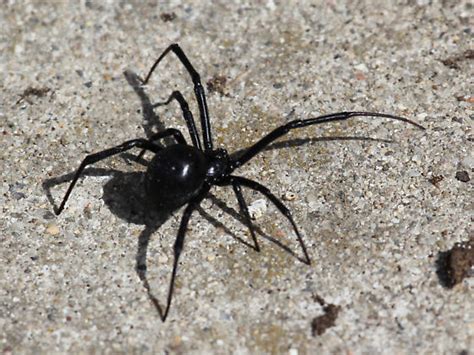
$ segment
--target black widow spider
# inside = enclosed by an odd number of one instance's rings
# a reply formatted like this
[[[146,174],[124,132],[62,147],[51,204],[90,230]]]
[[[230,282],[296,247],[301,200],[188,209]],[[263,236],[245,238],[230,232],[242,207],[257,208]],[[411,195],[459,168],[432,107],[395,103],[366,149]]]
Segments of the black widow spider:
[[[145,176],[145,188],[150,199],[160,208],[176,208],[187,203],[183,213],[174,247],[174,261],[168,294],[166,308],[161,317],[165,322],[170,307],[179,258],[182,252],[186,230],[191,215],[208,193],[213,185],[222,186],[232,186],[238,202],[240,210],[249,229],[256,252],[260,250],[250,217],[247,205],[241,190],[241,186],[257,191],[270,200],[292,225],[304,255],[303,263],[310,265],[310,258],[302,238],[288,208],[267,188],[258,182],[242,177],[233,175],[234,170],[242,166],[271,143],[291,130],[317,124],[344,120],[358,116],[367,116],[382,117],[402,121],[423,129],[422,126],[408,119],[388,114],[367,112],[342,112],[301,120],[293,120],[275,129],[260,139],[237,158],[230,157],[225,149],[214,149],[205,92],[198,74],[178,44],[171,44],[154,63],[142,84],[146,85],[158,64],[169,52],[173,52],[184,66],[191,77],[194,85],[194,92],[198,103],[202,130],[202,144],[197,130],[193,116],[182,94],[178,91],[174,91],[169,98],[167,103],[175,99],[179,104],[190,134],[193,146],[188,145],[180,130],[170,128],[152,135],[149,139],[135,139],[127,141],[122,144],[88,156],[83,160],[73,178],[59,208],[55,211],[57,215],[61,213],[77,181],[86,166],[136,147],[142,149],[137,159],[141,157],[146,150],[156,153],[148,166]],[[171,135],[177,143],[164,148],[153,143]]]

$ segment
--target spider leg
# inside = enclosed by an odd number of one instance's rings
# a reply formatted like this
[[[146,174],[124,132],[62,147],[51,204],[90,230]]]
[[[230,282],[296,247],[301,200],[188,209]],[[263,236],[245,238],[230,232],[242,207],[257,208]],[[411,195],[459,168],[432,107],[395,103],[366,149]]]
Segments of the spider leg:
[[[308,265],[312,264],[311,263],[306,247],[297,227],[297,226],[293,219],[289,210],[270,190],[266,187],[255,181],[245,178],[231,175],[230,177],[234,183],[244,186],[257,191],[267,197],[277,208],[290,222],[296,234],[306,260],[302,261]]]
[[[181,254],[184,244],[184,240],[186,232],[187,227],[191,216],[194,211],[198,207],[200,203],[205,197],[209,191],[209,187],[207,187],[187,205],[183,213],[181,220],[180,225],[175,243],[173,248],[174,250],[174,259],[172,272],[165,311],[162,317],[163,322],[166,320],[170,307],[172,299],[177,271],[179,258]]]
[[[143,84],[146,85],[153,72],[162,59],[171,51],[175,54],[187,70],[193,81],[195,95],[198,103],[203,133],[203,138],[205,151],[212,151],[213,147],[209,117],[205,93],[204,89],[201,82],[200,76],[194,68],[185,54],[178,44],[171,44],[159,57],[154,63],[145,79],[143,80]]]
[[[179,130],[172,128],[168,128],[170,129],[165,129],[164,131],[158,132],[152,135],[147,141],[152,143],[160,139],[162,139],[171,136],[175,139],[178,144],[182,144],[186,145],[187,144],[185,139],[181,132]],[[137,161],[141,159],[147,149],[145,147],[139,154],[136,159]]]
[[[80,165],[74,176],[64,197],[58,209],[55,210],[56,215],[60,214],[64,208],[67,201],[71,193],[81,174],[86,167],[87,166],[95,163],[115,155],[131,149],[137,147],[155,152],[159,152],[160,148],[154,144],[144,139],[133,139],[125,142],[115,147],[107,149],[103,151],[93,154],[87,155]]]
[[[180,91],[173,91],[169,98],[165,102],[154,105],[154,107],[168,104],[174,99],[179,103],[184,119],[188,127],[189,133],[194,146],[200,150],[202,150],[201,143],[197,130],[195,123],[194,118],[187,102],[183,96]]]
[[[250,215],[249,213],[247,204],[242,193],[241,188],[237,181],[236,181],[232,178],[231,177],[230,182],[231,183],[239,204],[240,210],[243,215],[252,237],[254,244],[254,249],[259,253],[260,249],[255,233],[253,225],[251,221]]]
[[[270,143],[294,129],[323,123],[346,120],[352,117],[382,117],[405,122],[413,125],[421,129],[425,129],[424,127],[406,118],[401,117],[388,114],[367,112],[342,112],[338,113],[330,114],[303,120],[294,120],[273,130],[254,144],[241,156],[238,159],[231,161],[230,166],[231,171],[244,164],[265,148]]]

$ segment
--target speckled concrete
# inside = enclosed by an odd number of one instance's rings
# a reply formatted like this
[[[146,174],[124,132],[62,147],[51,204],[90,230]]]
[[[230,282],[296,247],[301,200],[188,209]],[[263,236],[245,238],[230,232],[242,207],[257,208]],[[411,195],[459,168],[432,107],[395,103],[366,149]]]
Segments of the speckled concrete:
[[[3,2],[0,11],[1,158],[0,275],[0,349],[4,354],[86,352],[121,353],[317,353],[456,354],[473,349],[474,315],[472,278],[451,289],[443,288],[436,271],[438,254],[472,236],[473,117],[472,4],[468,1],[418,1],[400,3],[368,1],[346,6],[334,1],[269,2],[203,5],[202,1],[161,5],[102,2]],[[179,42],[205,81],[225,76],[226,84],[208,95],[216,145],[235,151],[246,147],[273,128],[289,120],[344,110],[369,110],[404,115],[427,127],[425,132],[403,123],[379,119],[359,119],[296,131],[239,170],[239,174],[263,182],[290,207],[306,241],[314,265],[307,266],[269,240],[269,236],[286,243],[296,255],[302,254],[286,221],[270,206],[258,205],[261,253],[255,252],[242,242],[251,240],[245,226],[236,218],[237,204],[230,188],[215,189],[192,219],[180,265],[176,291],[168,320],[162,323],[142,281],[144,263],[151,294],[164,303],[172,261],[172,246],[179,222],[180,210],[170,216],[143,205],[141,188],[144,166],[133,162],[135,151],[97,164],[77,186],[64,212],[56,218],[52,203],[59,204],[72,174],[86,155],[166,127],[186,129],[176,103],[150,111],[150,104],[165,100],[172,90],[182,90],[197,116],[190,80],[175,58],[167,58],[143,91],[133,86],[135,75],[143,76],[163,49],[173,42]],[[312,333],[312,322],[327,313],[324,304],[340,310],[320,335]],[[263,197],[246,191],[246,198],[251,204]],[[470,180],[455,178],[464,171]]]

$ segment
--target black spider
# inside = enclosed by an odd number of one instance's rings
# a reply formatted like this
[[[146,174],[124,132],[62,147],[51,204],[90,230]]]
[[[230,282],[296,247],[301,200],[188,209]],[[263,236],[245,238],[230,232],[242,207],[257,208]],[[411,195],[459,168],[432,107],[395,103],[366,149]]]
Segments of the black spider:
[[[179,258],[182,252],[186,230],[191,215],[208,193],[213,185],[222,186],[231,185],[238,201],[241,212],[248,227],[255,246],[255,250],[260,250],[246,203],[241,190],[242,185],[266,196],[290,222],[295,232],[305,258],[303,262],[310,265],[310,259],[301,236],[288,208],[267,188],[258,182],[242,177],[233,175],[234,170],[245,164],[272,142],[294,129],[328,122],[344,120],[357,116],[374,116],[403,121],[424,129],[421,125],[405,118],[387,114],[367,112],[342,112],[301,120],[294,120],[279,127],[260,139],[237,158],[230,157],[225,149],[214,149],[204,88],[201,83],[200,77],[178,44],[172,44],[164,51],[151,68],[143,83],[144,86],[161,60],[171,51],[178,57],[192,78],[195,94],[199,108],[202,131],[202,142],[197,130],[193,116],[182,94],[178,91],[174,91],[167,102],[176,99],[180,106],[192,140],[192,146],[188,144],[180,131],[172,128],[156,133],[148,139],[134,139],[112,148],[86,156],[77,171],[56,213],[61,213],[78,179],[86,166],[136,147],[141,148],[140,157],[148,150],[156,154],[148,165],[145,177],[145,188],[149,197],[160,208],[176,208],[187,203],[183,213],[174,247],[174,262],[165,311],[161,316],[162,320],[166,319],[170,307]],[[175,139],[176,144],[163,148],[153,142],[171,136]]]

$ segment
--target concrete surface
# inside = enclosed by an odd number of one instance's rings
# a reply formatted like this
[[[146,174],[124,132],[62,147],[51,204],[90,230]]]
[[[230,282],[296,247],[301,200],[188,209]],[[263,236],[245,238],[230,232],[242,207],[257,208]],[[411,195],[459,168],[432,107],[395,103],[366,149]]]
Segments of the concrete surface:
[[[159,3],[3,1],[0,11],[1,158],[0,275],[0,350],[4,353],[231,353],[466,354],[473,350],[474,315],[472,281],[469,277],[452,289],[444,288],[437,273],[438,254],[472,237],[473,113],[473,4],[468,1],[361,1],[346,5],[331,1],[213,3],[172,1]],[[287,222],[271,205],[262,205],[256,223],[263,233],[259,237],[263,252],[257,253],[242,242],[251,238],[236,214],[238,207],[230,188],[216,188],[191,219],[169,319],[163,324],[141,278],[146,276],[152,297],[165,302],[172,261],[172,249],[181,210],[171,216],[149,209],[142,199],[141,181],[148,154],[140,165],[132,161],[137,150],[94,165],[76,187],[64,212],[56,218],[52,203],[59,205],[74,171],[86,155],[169,126],[186,130],[176,103],[151,109],[151,104],[165,100],[172,90],[181,89],[198,117],[190,79],[174,57],[166,58],[143,91],[133,85],[137,75],[143,76],[164,48],[178,41],[204,80],[216,84],[208,99],[216,145],[234,151],[246,148],[259,137],[288,120],[347,110],[368,110],[404,115],[425,126],[426,132],[400,122],[366,118],[308,128],[292,133],[240,169],[238,174],[261,181],[278,196],[284,196],[302,232],[313,262],[309,268],[269,239],[285,242],[296,255],[302,254]],[[262,196],[246,191],[246,199],[257,207]]]

